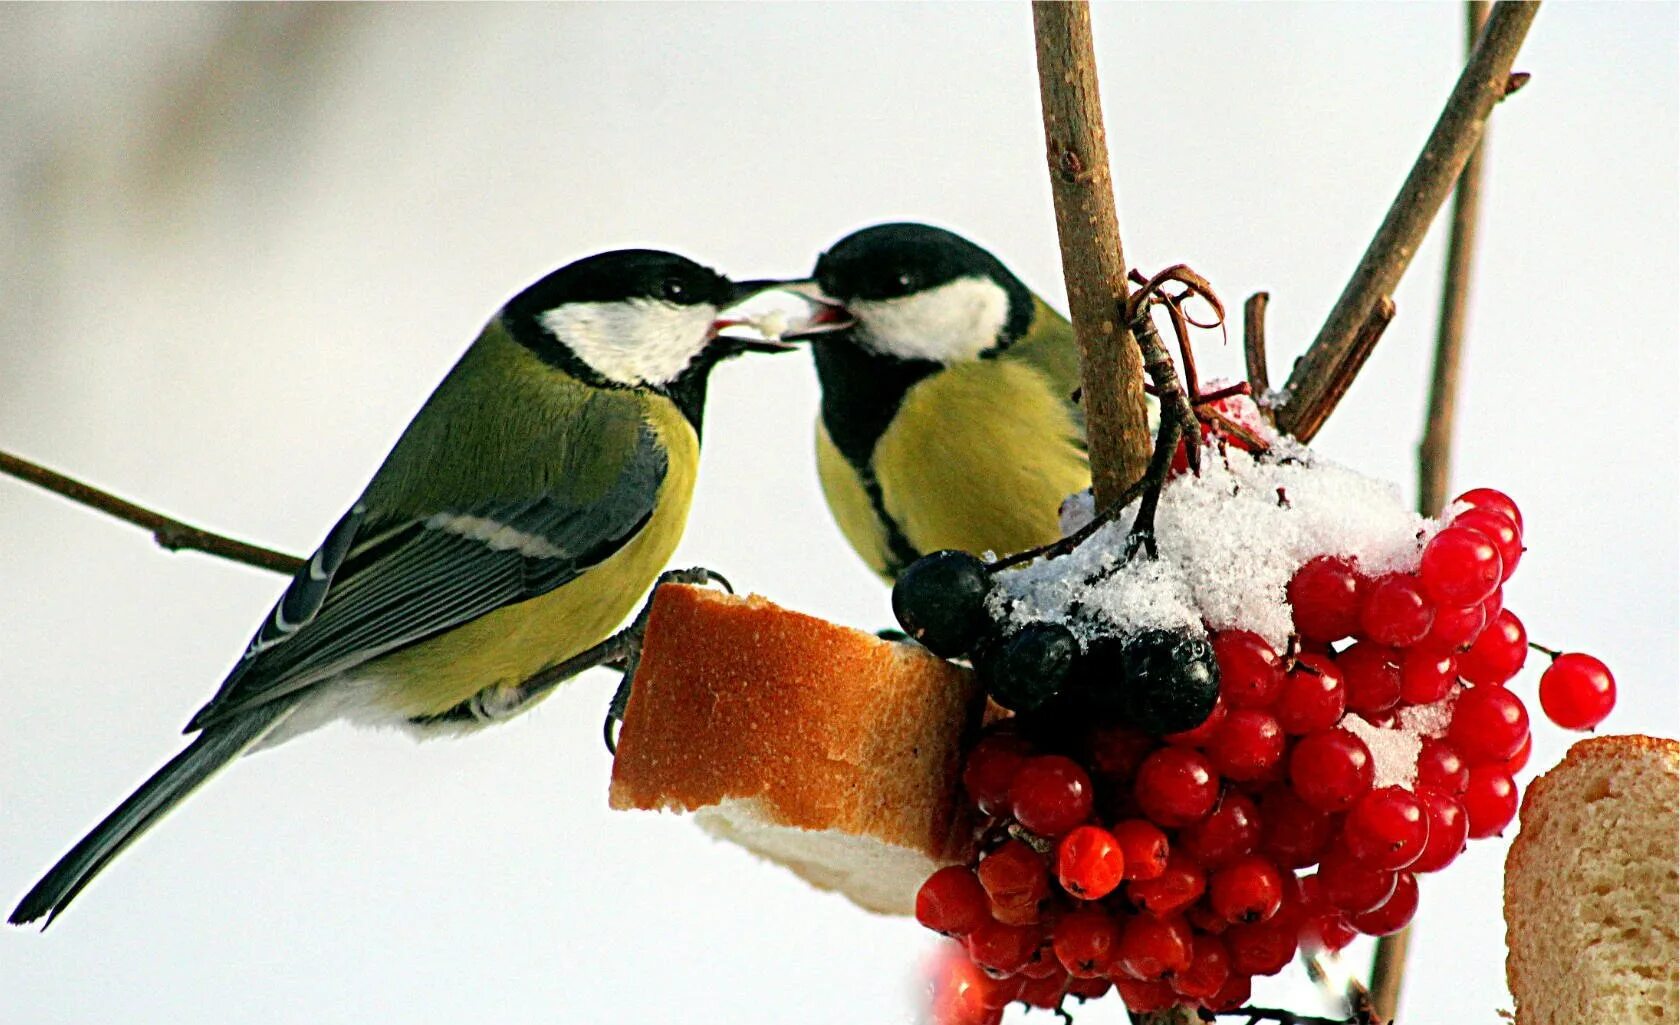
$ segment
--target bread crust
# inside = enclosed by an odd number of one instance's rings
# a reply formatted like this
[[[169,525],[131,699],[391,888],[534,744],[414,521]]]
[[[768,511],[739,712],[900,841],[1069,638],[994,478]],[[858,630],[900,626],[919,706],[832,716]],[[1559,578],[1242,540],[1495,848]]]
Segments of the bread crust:
[[[933,866],[965,860],[970,853],[974,826],[960,799],[961,740],[981,710],[971,671],[939,659],[917,645],[897,643],[785,609],[757,595],[741,598],[700,587],[666,584],[654,597],[645,644],[620,736],[608,800],[613,809],[693,810],[744,804],[769,826],[838,833],[832,857],[856,860],[856,837],[915,852]],[[907,911],[921,879],[893,885],[891,898],[875,890],[862,902],[876,910]],[[811,865],[807,849],[801,874],[847,889],[820,865]],[[714,830],[740,843],[735,831]]]
[[[1675,926],[1680,910],[1675,863],[1680,844],[1680,741],[1641,735],[1593,737],[1575,744],[1560,763],[1531,784],[1522,802],[1519,830],[1506,859],[1507,980],[1515,1000],[1518,1025],[1580,1025],[1588,1021],[1659,1021],[1674,1018],[1680,978]]]

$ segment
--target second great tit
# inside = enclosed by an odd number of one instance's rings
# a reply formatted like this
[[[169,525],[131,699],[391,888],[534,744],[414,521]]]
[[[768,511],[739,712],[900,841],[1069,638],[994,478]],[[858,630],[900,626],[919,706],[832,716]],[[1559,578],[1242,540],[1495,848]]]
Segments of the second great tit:
[[[9,917],[14,925],[56,916],[118,854],[215,772],[245,752],[274,745],[333,720],[400,726],[421,733],[457,731],[511,716],[536,700],[518,686],[538,672],[596,651],[660,573],[681,537],[694,485],[708,375],[720,361],[748,350],[781,351],[787,345],[719,335],[724,310],[753,291],[674,253],[626,249],[582,259],[548,275],[515,296],[491,320],[408,426],[365,490],[292,581],[209,703],[190,719],[193,741],[72,848],[25,897]]]
[[[1079,385],[1078,351],[1071,326],[988,251],[951,231],[914,223],[888,223],[860,230],[840,240],[818,259],[807,296],[828,306],[808,326],[784,337],[809,340],[822,390],[816,457],[824,494],[845,538],[871,568],[889,580],[920,556],[939,549],[1009,553],[1047,543],[1059,537],[1058,509],[1064,498],[1090,485],[1082,412],[1073,397]]]

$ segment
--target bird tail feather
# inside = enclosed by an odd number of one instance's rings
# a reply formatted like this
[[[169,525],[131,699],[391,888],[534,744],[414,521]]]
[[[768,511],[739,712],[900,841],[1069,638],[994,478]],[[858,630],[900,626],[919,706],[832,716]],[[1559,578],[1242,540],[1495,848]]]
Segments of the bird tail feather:
[[[296,708],[296,702],[283,700],[256,707],[234,719],[207,727],[187,748],[159,770],[58,861],[21,901],[8,920],[18,926],[45,917],[44,929],[110,861],[210,777],[257,742]]]

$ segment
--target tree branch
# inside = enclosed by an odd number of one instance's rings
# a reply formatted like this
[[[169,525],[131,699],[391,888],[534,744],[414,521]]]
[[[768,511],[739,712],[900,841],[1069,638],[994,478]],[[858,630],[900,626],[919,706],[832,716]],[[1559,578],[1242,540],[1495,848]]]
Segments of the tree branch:
[[[1485,130],[1480,144],[1472,151],[1456,186],[1425,428],[1418,452],[1418,511],[1427,517],[1439,514],[1447,499],[1461,355],[1464,337],[1487,139]],[[1389,1019],[1397,1017],[1412,933],[1409,926],[1398,932],[1378,939],[1372,961],[1370,990],[1376,1012]],[[1490,13],[1488,0],[1470,0],[1466,4],[1466,49],[1473,48]],[[1520,87],[1526,76],[1511,75],[1511,84]]]
[[[1322,423],[1336,402],[1327,392],[1330,369],[1342,362],[1346,352],[1353,347],[1379,298],[1391,296],[1434,217],[1446,199],[1480,139],[1492,107],[1510,91],[1512,64],[1538,8],[1536,3],[1505,0],[1495,5],[1437,122],[1383,222],[1311,347],[1296,363],[1284,389],[1289,399],[1278,412],[1279,428],[1303,438],[1297,427],[1304,422]]]
[[[1258,292],[1249,298],[1244,306],[1244,331],[1243,338],[1247,380],[1252,394],[1263,411],[1270,415],[1270,411],[1264,401],[1271,391],[1265,336],[1265,316],[1269,300],[1269,292]]]
[[[1100,103],[1088,3],[1035,0],[1032,6],[1047,155],[1070,312],[1081,353],[1082,390],[1096,508],[1109,507],[1144,471],[1151,454],[1141,359],[1122,314],[1128,295],[1126,265],[1120,239]]]
[[[171,551],[194,550],[260,568],[286,574],[296,573],[304,564],[304,560],[288,554],[209,532],[135,504],[18,456],[0,451],[0,473],[25,481],[74,501],[150,531],[157,544]]]

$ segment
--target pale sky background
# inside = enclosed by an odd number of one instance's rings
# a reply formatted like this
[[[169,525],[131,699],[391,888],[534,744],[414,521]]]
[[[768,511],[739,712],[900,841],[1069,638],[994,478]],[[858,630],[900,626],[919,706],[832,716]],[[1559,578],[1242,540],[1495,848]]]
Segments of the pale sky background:
[[[685,252],[738,276],[802,274],[818,250],[852,229],[885,219],[928,219],[974,236],[1058,304],[1062,297],[1026,6],[742,6],[236,7],[0,7],[0,445],[210,527],[303,553],[336,520],[432,387],[503,299],[546,270],[600,249],[649,244]],[[525,719],[460,743],[331,729],[233,767],[111,867],[49,933],[0,932],[0,1019],[25,1025],[91,1022],[912,1022],[914,966],[931,941],[912,921],[871,917],[669,817],[608,813],[599,723],[614,678],[581,678]],[[1518,65],[1536,77],[1495,115],[1455,483],[1505,488],[1523,505],[1530,550],[1507,598],[1538,641],[1601,654],[1623,688],[1609,731],[1677,735],[1676,556],[1677,7],[1556,3],[1542,11]],[[1127,254],[1146,269],[1188,261],[1235,307],[1252,291],[1270,289],[1274,379],[1316,329],[1401,181],[1457,73],[1462,15],[1458,5],[1136,5],[1101,6],[1096,27]],[[8,907],[72,841],[180,746],[179,727],[212,690],[282,586],[278,577],[199,555],[163,553],[138,531],[0,479],[0,895]],[[820,500],[810,451],[815,379],[803,355],[731,363],[715,377],[696,506],[677,563],[705,563],[789,606],[872,628],[888,624],[887,595],[843,544]],[[1424,890],[1405,1021],[1493,1024],[1506,1006],[1500,892],[1503,842],[1483,842]],[[1433,235],[1397,296],[1400,315],[1320,441],[1323,452],[1411,488],[1443,251]],[[1296,971],[1259,997],[1317,1010]],[[1571,736],[1538,726],[1533,769],[1559,759]],[[1241,353],[1207,346],[1204,364],[1236,373]],[[1080,1014],[1081,1025],[1124,1020],[1113,1000]]]

